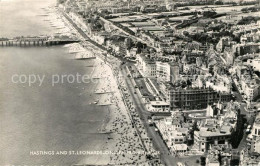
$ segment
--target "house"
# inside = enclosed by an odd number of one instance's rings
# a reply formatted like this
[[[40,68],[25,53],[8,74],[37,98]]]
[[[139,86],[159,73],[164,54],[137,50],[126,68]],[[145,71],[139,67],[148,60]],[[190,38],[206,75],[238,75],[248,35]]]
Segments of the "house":
[[[260,136],[255,138],[257,139],[255,140],[253,140],[251,144],[251,152],[252,152],[260,154]]]

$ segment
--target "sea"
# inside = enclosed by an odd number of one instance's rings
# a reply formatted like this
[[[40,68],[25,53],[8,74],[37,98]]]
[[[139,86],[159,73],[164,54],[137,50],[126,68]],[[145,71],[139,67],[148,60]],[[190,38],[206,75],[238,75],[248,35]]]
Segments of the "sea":
[[[100,156],[90,155],[68,155],[72,151],[96,151],[100,150],[105,142],[106,138],[103,134],[99,134],[98,131],[102,125],[108,110],[91,103],[97,100],[98,96],[93,93],[98,83],[69,82],[65,81],[53,85],[53,76],[60,77],[63,75],[90,74],[94,69],[88,65],[95,63],[95,60],[82,61],[73,59],[73,55],[68,52],[68,48],[63,46],[37,47],[28,47],[0,47],[0,165],[3,166],[11,165],[16,166],[34,166],[38,165],[47,166],[63,166],[77,164],[83,161],[89,161],[94,164],[95,160],[100,160]],[[42,13],[42,8],[56,5],[56,0],[0,0],[0,37],[6,37],[10,38],[20,36],[51,35],[56,30],[45,22]],[[44,78],[41,84],[37,82],[29,84],[28,79],[36,78]]]

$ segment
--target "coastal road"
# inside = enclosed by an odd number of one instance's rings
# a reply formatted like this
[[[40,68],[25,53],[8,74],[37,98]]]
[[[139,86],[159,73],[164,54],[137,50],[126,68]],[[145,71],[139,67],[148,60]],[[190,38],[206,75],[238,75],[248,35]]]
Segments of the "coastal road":
[[[97,47],[103,50],[105,50],[107,49],[103,46],[97,43],[90,39],[88,35],[79,27],[78,28],[78,24],[77,26],[73,21],[66,13],[62,12],[63,16],[71,23],[69,24],[73,24],[72,25],[83,38]]]
[[[157,151],[158,150],[160,152],[160,156],[163,163],[163,164],[167,165],[172,166],[176,165],[176,158],[173,157],[170,153],[167,147],[163,141],[161,137],[158,132],[155,131],[155,127],[153,126],[149,126],[148,121],[148,116],[152,115],[151,114],[151,113],[147,111],[144,105],[141,101],[141,98],[134,92],[136,91],[132,82],[131,77],[125,77],[126,86],[128,87],[129,92],[133,99],[134,104],[136,107],[136,109],[143,122],[144,126],[145,127],[149,137],[151,137],[154,145]],[[124,65],[122,68],[124,75],[127,75],[127,71]]]

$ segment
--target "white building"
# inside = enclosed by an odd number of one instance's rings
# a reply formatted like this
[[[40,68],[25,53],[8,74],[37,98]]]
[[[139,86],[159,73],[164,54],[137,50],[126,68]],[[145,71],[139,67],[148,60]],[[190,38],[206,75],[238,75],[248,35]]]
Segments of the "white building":
[[[138,54],[136,58],[137,63],[137,67],[144,77],[156,77],[156,63],[152,60],[145,56]]]
[[[231,78],[225,75],[223,76],[216,74],[216,75],[212,77],[213,76],[209,76],[205,79],[205,83],[206,87],[210,87],[216,91],[218,92],[229,93],[231,92],[232,88],[232,82]]]
[[[252,133],[251,133],[253,137],[253,139],[260,138],[260,115],[259,113],[256,117],[254,124],[253,123]]]
[[[187,145],[184,144],[187,140],[189,132],[189,129],[187,128],[183,128],[181,125],[181,121],[178,117],[174,117],[174,114],[172,117],[168,117],[161,120],[155,122],[156,125],[171,152],[174,153],[185,153],[187,150]]]
[[[175,144],[174,146],[173,144],[173,149],[175,153],[181,154],[182,153],[186,153],[188,149],[187,145],[185,144]]]
[[[240,80],[241,86],[243,91],[247,97],[247,100],[251,101],[256,98],[256,97],[260,95],[260,80],[249,77],[251,76],[247,74],[243,74],[245,75],[242,75]]]
[[[257,137],[256,140],[252,141],[251,147],[251,151],[256,153],[260,154],[260,137]]]
[[[169,103],[168,103],[164,101],[151,101],[148,107],[148,110],[154,112],[168,112],[170,111],[170,107]]]
[[[252,66],[254,71],[259,71],[260,73],[260,58],[256,58],[258,59],[248,59],[247,64],[251,66]]]
[[[179,67],[178,65],[171,62],[162,62],[153,60],[145,56],[141,55],[138,54],[136,59],[137,63],[137,67],[143,75],[143,76],[148,77],[155,77],[159,80],[157,81],[168,82],[172,82],[172,83],[178,79],[179,77]]]
[[[136,57],[137,53],[137,48],[131,48],[133,49],[127,50],[127,55],[125,56],[130,57]]]

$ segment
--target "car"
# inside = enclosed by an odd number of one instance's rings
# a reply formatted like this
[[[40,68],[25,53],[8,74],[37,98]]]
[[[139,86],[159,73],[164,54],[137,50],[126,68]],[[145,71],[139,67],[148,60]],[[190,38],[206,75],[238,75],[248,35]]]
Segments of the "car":
[[[248,125],[247,129],[251,129],[251,125]]]
[[[251,129],[246,129],[246,133],[248,134],[251,133]]]
[[[246,141],[251,142],[252,140],[252,138],[248,137],[247,136]]]

